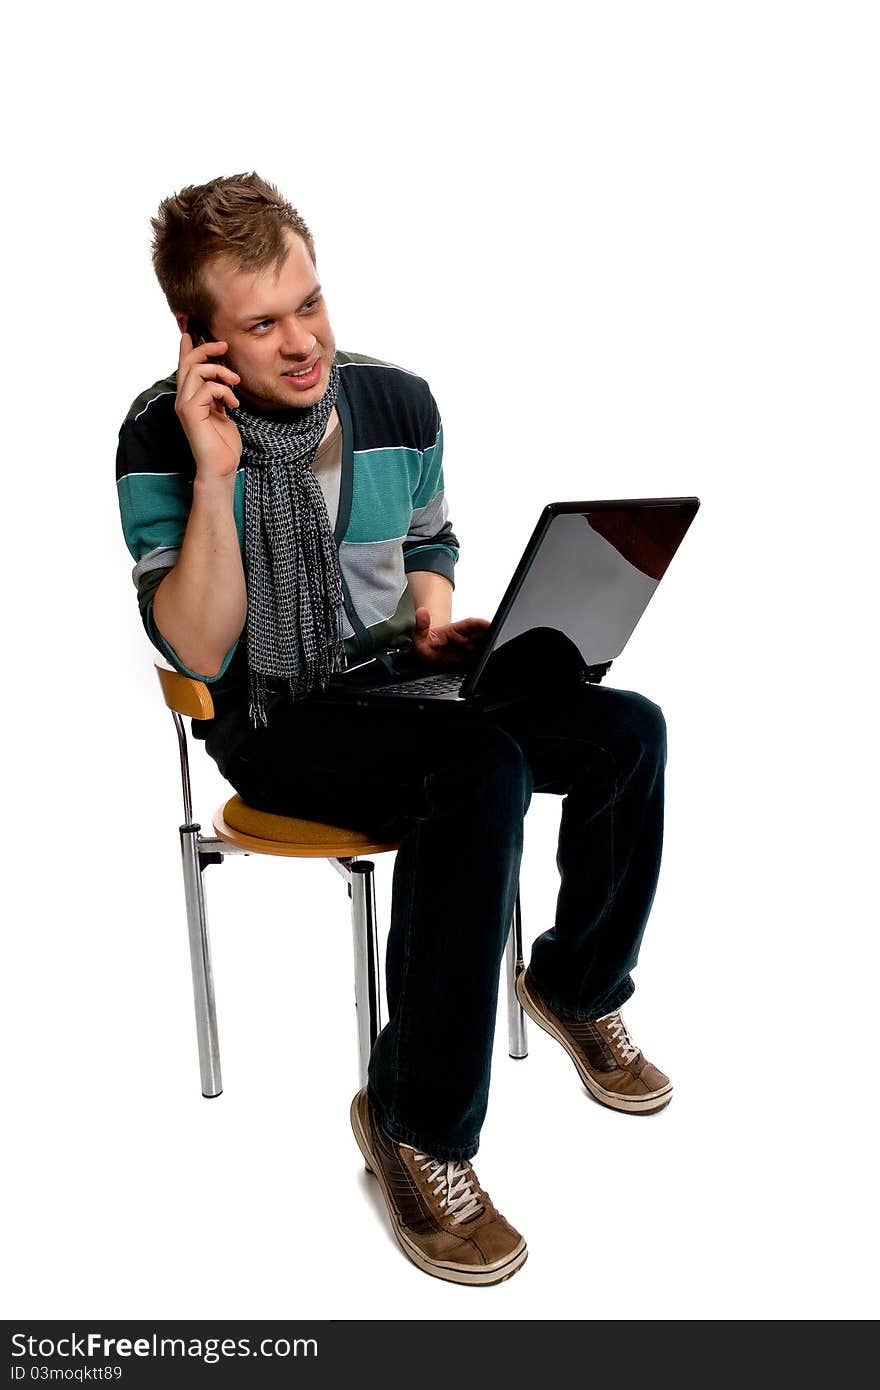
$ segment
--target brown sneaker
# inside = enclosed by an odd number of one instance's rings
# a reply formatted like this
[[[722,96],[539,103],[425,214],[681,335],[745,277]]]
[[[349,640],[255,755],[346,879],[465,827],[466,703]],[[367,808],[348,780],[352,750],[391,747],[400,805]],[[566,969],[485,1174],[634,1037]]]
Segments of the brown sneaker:
[[[528,1254],[525,1240],[500,1215],[481,1186],[469,1161],[448,1162],[430,1157],[390,1138],[383,1130],[369,1104],[365,1089],[355,1095],[350,1112],[353,1132],[370,1171],[377,1177],[386,1201],[395,1236],[408,1258],[428,1274],[456,1283],[490,1285],[507,1279],[524,1264]]]
[[[672,1098],[672,1085],[668,1077],[647,1061],[629,1036],[619,1011],[585,1022],[564,1018],[553,1012],[537,991],[530,977],[530,972],[526,970],[520,973],[516,981],[516,994],[524,1010],[542,1028],[558,1040],[570,1055],[587,1090],[599,1102],[617,1110],[641,1114],[655,1112],[665,1107]]]

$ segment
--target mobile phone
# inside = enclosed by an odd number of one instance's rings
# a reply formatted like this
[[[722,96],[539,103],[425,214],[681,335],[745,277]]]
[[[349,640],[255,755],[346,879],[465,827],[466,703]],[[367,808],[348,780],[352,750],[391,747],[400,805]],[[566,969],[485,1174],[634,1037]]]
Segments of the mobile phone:
[[[211,341],[210,335],[207,326],[203,324],[201,320],[192,315],[187,318],[186,329],[192,340],[193,346],[197,346],[201,342]]]
[[[213,341],[208,327],[199,319],[193,315],[187,317],[186,331],[190,334],[194,347],[202,343]],[[225,356],[218,356],[212,359],[223,365],[227,365]]]

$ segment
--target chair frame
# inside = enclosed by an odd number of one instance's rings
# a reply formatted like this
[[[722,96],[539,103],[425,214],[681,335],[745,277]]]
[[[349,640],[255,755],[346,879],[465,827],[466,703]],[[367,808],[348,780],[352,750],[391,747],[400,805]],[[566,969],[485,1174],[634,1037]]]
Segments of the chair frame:
[[[191,677],[183,679],[198,708],[197,714],[192,699],[175,699],[164,679],[170,673],[157,666],[166,701],[171,711],[178,739],[184,820],[179,829],[202,1095],[206,1098],[217,1098],[223,1090],[206,900],[202,875],[207,866],[222,863],[226,856],[272,852],[244,848],[215,835],[203,835],[193,816],[187,737],[182,714],[212,717],[212,701],[207,686]],[[347,884],[351,909],[360,1086],[366,1086],[368,1065],[372,1047],[382,1027],[379,958],[373,861],[354,855],[327,859]],[[528,1056],[525,1016],[515,992],[515,980],[523,968],[521,907],[518,889],[506,950],[509,1055],[517,1060]]]

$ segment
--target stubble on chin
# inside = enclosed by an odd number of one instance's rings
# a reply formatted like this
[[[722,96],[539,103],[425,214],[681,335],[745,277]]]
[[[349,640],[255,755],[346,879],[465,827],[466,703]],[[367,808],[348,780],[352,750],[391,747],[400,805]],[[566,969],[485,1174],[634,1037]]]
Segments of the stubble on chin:
[[[328,359],[322,356],[322,376],[317,387],[304,399],[291,388],[286,389],[273,381],[262,381],[253,387],[243,380],[237,385],[236,390],[242,400],[257,409],[307,409],[318,402],[326,392],[335,352]]]

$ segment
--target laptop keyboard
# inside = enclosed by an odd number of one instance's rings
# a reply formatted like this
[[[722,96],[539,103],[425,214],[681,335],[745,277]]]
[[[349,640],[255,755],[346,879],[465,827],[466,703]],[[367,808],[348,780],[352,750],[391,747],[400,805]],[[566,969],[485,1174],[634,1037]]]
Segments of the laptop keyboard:
[[[384,685],[373,688],[379,693],[402,697],[417,697],[445,695],[458,695],[464,678],[461,674],[443,673],[427,677]]]

